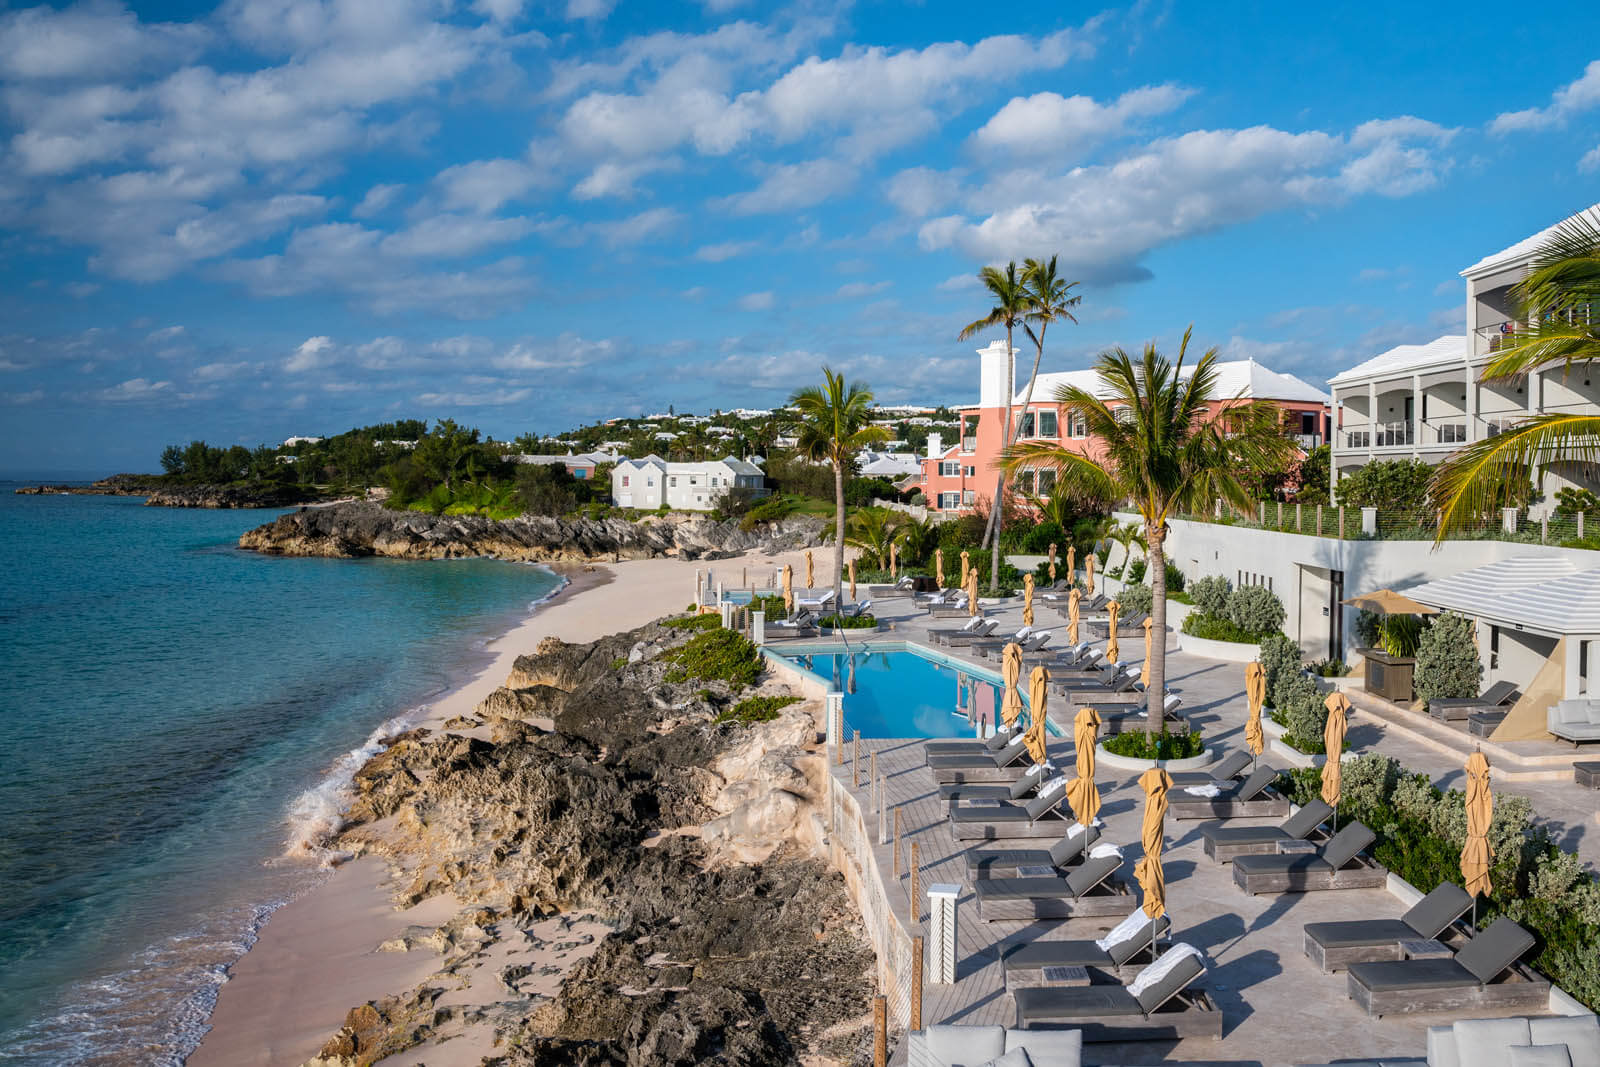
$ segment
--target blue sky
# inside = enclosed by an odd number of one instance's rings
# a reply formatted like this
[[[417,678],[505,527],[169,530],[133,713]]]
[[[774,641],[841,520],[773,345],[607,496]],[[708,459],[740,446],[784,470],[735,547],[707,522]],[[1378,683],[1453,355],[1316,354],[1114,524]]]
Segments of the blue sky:
[[[1463,328],[1461,267],[1600,199],[1600,57],[1591,5],[1458,5],[1444,21],[1431,5],[1179,5],[990,7],[932,2],[762,5],[754,0],[242,0],[0,7],[0,425],[0,472],[148,470],[167,441],[255,444],[398,417],[457,417],[500,437],[557,430],[604,415],[774,403],[829,363],[867,381],[883,400],[964,401],[976,392],[975,346],[954,336],[988,307],[970,279],[982,263],[1055,253],[1083,286],[1082,324],[1052,331],[1046,369],[1081,367],[1107,344],[1174,343],[1191,321],[1200,342],[1318,381],[1386,348]]]

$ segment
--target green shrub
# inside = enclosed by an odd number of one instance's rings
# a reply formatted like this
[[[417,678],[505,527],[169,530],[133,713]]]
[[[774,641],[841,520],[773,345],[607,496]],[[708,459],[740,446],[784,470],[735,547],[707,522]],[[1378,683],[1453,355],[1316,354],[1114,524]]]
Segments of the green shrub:
[[[1300,751],[1309,754],[1322,754],[1325,750],[1323,738],[1328,716],[1324,695],[1313,680],[1303,672],[1295,671],[1279,678],[1275,720],[1285,727],[1285,740]]]
[[[1478,650],[1472,641],[1473,621],[1456,613],[1445,613],[1434,620],[1433,625],[1422,633],[1417,646],[1415,672],[1415,687],[1417,695],[1425,702],[1440,698],[1474,697],[1478,695],[1482,671]]]
[[[1057,522],[1046,520],[1028,528],[1021,540],[1020,547],[1029,554],[1047,554],[1051,543],[1058,545],[1058,552],[1063,552],[1068,542],[1067,533]]]
[[[1147,571],[1147,561],[1142,558],[1128,562],[1124,569],[1129,583],[1136,584],[1143,582]]]
[[[1422,634],[1423,624],[1415,615],[1385,615],[1379,627],[1379,640],[1384,651],[1391,656],[1402,657],[1410,657],[1415,656]]]
[[[760,522],[778,520],[789,516],[799,509],[800,503],[796,497],[788,494],[775,494],[757,502],[750,506],[740,519],[740,529],[746,532],[753,530]]]
[[[691,614],[662,620],[661,625],[674,629],[704,631],[719,628],[721,624],[721,613]]]
[[[1262,665],[1266,684],[1266,702],[1275,707],[1279,706],[1277,688],[1280,682],[1301,671],[1302,652],[1297,642],[1280,633],[1272,635],[1262,641],[1259,661]]]
[[[1188,591],[1192,598],[1195,606],[1203,613],[1218,617],[1225,617],[1228,598],[1232,588],[1230,582],[1223,576],[1209,576],[1195,582],[1189,586]]]
[[[853,616],[843,616],[835,614],[822,617],[819,621],[819,625],[823,627],[846,629],[871,629],[876,627],[877,621],[875,617],[869,613]]]
[[[713,721],[718,723],[727,722],[745,725],[777,719],[782,708],[801,702],[802,698],[798,696],[756,696],[745,699],[719,713]]]
[[[625,656],[614,657],[612,664],[612,669],[618,671],[625,669],[628,664],[628,658]]]
[[[1181,632],[1201,639],[1253,644],[1258,643],[1270,635],[1243,630],[1230,619],[1211,616],[1198,611],[1189,613],[1182,624]]]
[[[1342,476],[1333,490],[1338,504],[1353,508],[1366,506],[1411,513],[1424,511],[1427,500],[1427,488],[1433,472],[1432,466],[1419,460],[1373,461]]]
[[[1163,568],[1167,593],[1182,592],[1186,586],[1186,578],[1180,569],[1170,561],[1166,561]]]
[[[1362,608],[1358,614],[1354,626],[1357,640],[1360,646],[1368,648],[1378,647],[1381,636],[1382,615]]]
[[[736,631],[718,628],[698,634],[684,645],[663,654],[662,659],[674,665],[668,669],[665,680],[671,684],[689,681],[723,681],[736,689],[754,684],[763,669],[763,660],[756,646]]]
[[[1153,744],[1148,733],[1142,730],[1121,733],[1103,742],[1106,751],[1123,757],[1152,760],[1173,760],[1189,758],[1200,755],[1204,748],[1201,734],[1196,729],[1186,734],[1163,733],[1156,737]]]
[[[1282,603],[1272,591],[1264,586],[1257,585],[1244,587],[1234,590],[1228,597],[1225,616],[1243,631],[1258,633],[1268,633],[1278,630],[1284,622],[1286,614]]]
[[[1115,598],[1121,604],[1121,618],[1127,618],[1150,612],[1153,605],[1153,593],[1149,586],[1141,584],[1133,584],[1125,587]]]

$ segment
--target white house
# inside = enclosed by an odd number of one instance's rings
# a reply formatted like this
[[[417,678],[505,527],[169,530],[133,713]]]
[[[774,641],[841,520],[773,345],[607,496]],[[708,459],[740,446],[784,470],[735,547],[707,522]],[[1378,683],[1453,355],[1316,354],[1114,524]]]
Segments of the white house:
[[[735,487],[764,493],[764,478],[759,467],[752,463],[729,456],[719,460],[692,462],[668,462],[653,454],[640,459],[622,461],[612,471],[612,499],[616,506],[648,510],[666,506],[673,509],[706,511],[711,509],[722,494]]]
[[[1336,422],[1332,451],[1332,480],[1375,460],[1414,459],[1435,465],[1463,445],[1491,437],[1527,418],[1552,413],[1600,414],[1600,370],[1581,363],[1568,370],[1546,369],[1503,381],[1481,381],[1484,367],[1520,327],[1512,288],[1527,275],[1534,257],[1560,223],[1483,259],[1460,272],[1466,283],[1465,330],[1421,345],[1403,345],[1380,354],[1330,379]],[[1566,484],[1597,488],[1575,465],[1556,464],[1547,469],[1543,490],[1548,496]],[[1600,225],[1600,204],[1579,213]],[[1585,308],[1571,312],[1587,319],[1600,309]]]
[[[881,477],[896,481],[908,475],[919,475],[921,470],[921,460],[916,454],[905,452],[883,452],[863,451],[858,459],[860,473],[861,477]]]

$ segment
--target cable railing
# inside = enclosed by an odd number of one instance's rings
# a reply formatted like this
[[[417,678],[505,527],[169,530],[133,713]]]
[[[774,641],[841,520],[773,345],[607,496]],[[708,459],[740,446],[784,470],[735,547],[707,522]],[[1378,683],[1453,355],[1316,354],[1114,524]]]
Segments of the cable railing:
[[[1250,512],[1239,513],[1219,503],[1210,513],[1190,513],[1180,517],[1191,521],[1341,540],[1394,540],[1433,541],[1437,532],[1437,513],[1431,509],[1338,506],[1277,501],[1259,501]],[[1526,508],[1508,509],[1472,518],[1447,534],[1445,541],[1492,540],[1600,549],[1600,513],[1554,511],[1535,516]]]

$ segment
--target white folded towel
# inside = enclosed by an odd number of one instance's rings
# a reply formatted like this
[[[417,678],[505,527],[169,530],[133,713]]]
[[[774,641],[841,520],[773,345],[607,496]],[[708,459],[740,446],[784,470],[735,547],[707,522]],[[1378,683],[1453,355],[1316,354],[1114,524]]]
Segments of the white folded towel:
[[[1057,791],[1066,789],[1067,779],[1065,776],[1057,776],[1042,783],[1038,789],[1038,796],[1043,797],[1048,796]]]
[[[1086,827],[1080,822],[1074,822],[1068,829],[1065,836],[1072,837],[1081,835],[1086,832]]]
[[[1184,792],[1198,797],[1209,798],[1214,798],[1220,795],[1221,790],[1215,783],[1199,785],[1185,787]]]
[[[1153,963],[1141,970],[1132,983],[1127,986],[1128,992],[1136,997],[1140,996],[1145,990],[1158,983],[1180,962],[1185,958],[1191,956],[1203,959],[1199,950],[1186,943],[1176,943]]]
[[[1122,857],[1123,853],[1120,847],[1112,843],[1106,842],[1101,842],[1092,846],[1088,854],[1090,858]]]
[[[1137,908],[1102,938],[1096,939],[1095,944],[1103,951],[1109,952],[1113,947],[1130,940],[1141,931],[1149,920],[1141,908]]]

